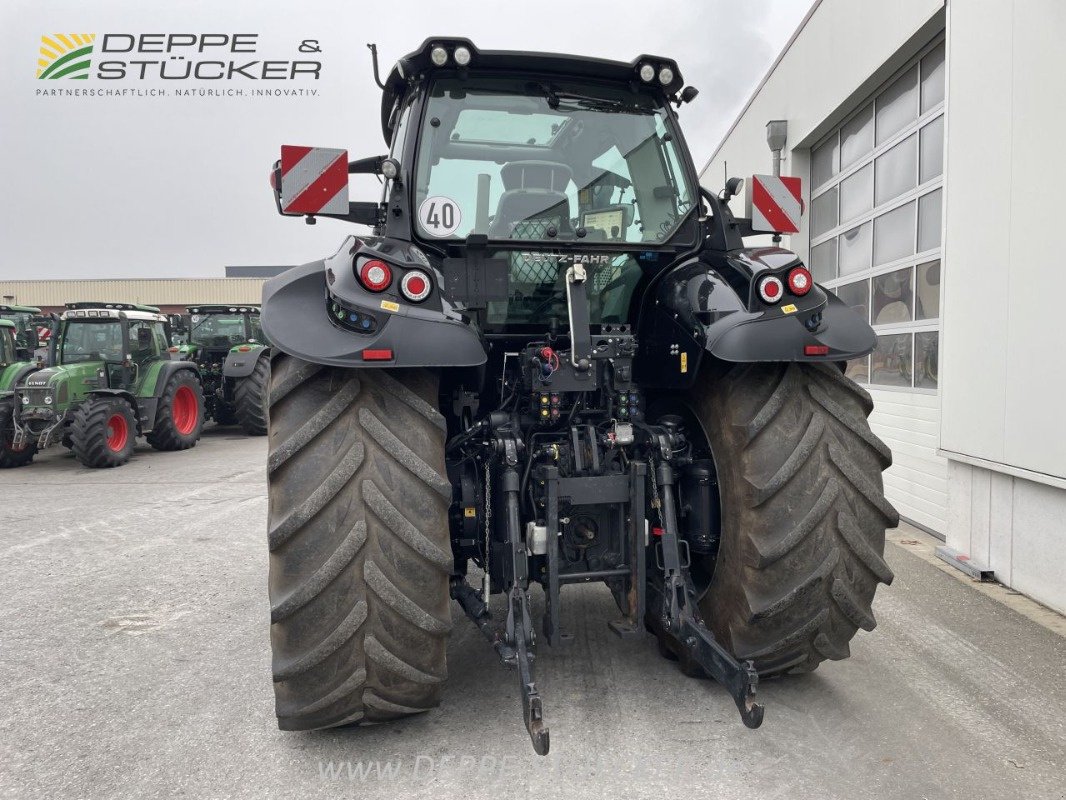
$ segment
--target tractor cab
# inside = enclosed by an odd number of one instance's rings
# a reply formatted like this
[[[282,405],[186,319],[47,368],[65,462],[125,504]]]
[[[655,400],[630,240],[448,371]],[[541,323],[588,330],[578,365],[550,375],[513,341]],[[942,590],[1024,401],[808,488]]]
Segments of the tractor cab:
[[[34,352],[40,345],[39,326],[38,322],[42,319],[40,308],[27,306],[3,304],[0,308],[0,320],[5,320],[13,323],[16,345],[24,360],[30,360]]]
[[[17,362],[15,331],[16,327],[14,323],[9,320],[0,318],[0,371]]]
[[[191,358],[201,365],[201,369],[220,369],[228,352],[242,345],[266,345],[260,322],[260,309],[256,306],[198,305],[188,307],[185,317],[184,344],[170,351],[184,358]]]

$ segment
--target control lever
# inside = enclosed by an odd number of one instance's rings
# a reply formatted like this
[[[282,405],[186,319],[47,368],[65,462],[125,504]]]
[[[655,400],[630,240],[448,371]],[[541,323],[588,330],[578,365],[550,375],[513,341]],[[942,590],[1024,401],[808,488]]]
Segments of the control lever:
[[[568,313],[572,346],[570,357],[575,369],[582,371],[590,370],[592,345],[589,303],[587,292],[587,273],[583,265],[575,264],[566,271],[566,281]]]

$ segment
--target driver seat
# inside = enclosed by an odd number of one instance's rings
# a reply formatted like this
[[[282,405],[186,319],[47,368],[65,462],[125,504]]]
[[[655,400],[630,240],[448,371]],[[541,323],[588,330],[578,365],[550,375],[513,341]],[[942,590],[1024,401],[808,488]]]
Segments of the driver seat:
[[[501,169],[501,178],[504,188],[489,230],[489,238],[546,238],[546,228],[552,224],[561,232],[569,229],[570,215],[569,201],[564,191],[572,178],[572,170],[568,165],[551,161],[525,160],[506,163]]]

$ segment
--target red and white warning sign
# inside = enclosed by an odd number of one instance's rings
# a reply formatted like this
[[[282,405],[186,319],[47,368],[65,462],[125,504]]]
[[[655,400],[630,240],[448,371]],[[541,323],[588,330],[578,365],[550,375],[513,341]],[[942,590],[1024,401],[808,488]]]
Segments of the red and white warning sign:
[[[752,230],[761,232],[798,233],[803,208],[801,179],[797,177],[783,177],[768,175],[753,175],[750,196],[751,207],[749,212]]]
[[[281,198],[282,212],[292,214],[345,214],[349,211],[348,200],[348,158],[346,150],[338,149],[283,145],[281,149]]]

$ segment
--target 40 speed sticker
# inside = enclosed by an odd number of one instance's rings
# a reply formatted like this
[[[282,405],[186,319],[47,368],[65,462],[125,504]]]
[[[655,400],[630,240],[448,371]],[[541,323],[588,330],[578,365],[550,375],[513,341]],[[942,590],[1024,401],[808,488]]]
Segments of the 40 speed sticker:
[[[438,238],[452,235],[459,227],[461,223],[461,213],[458,203],[445,196],[432,196],[425,199],[419,207],[419,220],[421,228],[429,235]]]

